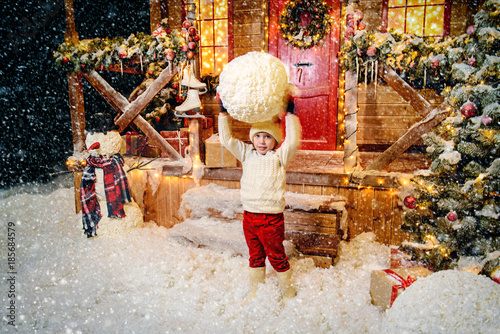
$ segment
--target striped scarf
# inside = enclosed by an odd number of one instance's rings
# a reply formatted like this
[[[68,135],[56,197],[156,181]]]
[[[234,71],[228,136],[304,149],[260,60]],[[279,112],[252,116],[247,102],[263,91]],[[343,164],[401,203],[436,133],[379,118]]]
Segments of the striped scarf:
[[[95,168],[102,168],[104,176],[104,184],[108,213],[109,218],[122,218],[126,216],[122,205],[131,201],[129,186],[125,171],[123,169],[124,160],[119,153],[110,158],[89,156],[86,162],[86,166],[82,174],[82,180],[80,190],[80,195],[82,211],[82,218],[83,228],[88,238],[95,236],[98,223],[102,216],[99,204],[96,197],[95,184],[96,179]]]

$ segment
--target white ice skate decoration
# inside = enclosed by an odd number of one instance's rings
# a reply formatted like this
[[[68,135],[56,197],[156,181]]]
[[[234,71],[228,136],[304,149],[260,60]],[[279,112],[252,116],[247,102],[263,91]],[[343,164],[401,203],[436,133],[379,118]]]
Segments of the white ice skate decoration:
[[[192,68],[192,66],[186,66],[183,71],[182,74],[181,85],[186,86],[190,88],[197,89],[204,89],[199,91],[199,95],[201,95],[207,92],[206,84],[202,82],[201,82],[195,77],[194,72]]]

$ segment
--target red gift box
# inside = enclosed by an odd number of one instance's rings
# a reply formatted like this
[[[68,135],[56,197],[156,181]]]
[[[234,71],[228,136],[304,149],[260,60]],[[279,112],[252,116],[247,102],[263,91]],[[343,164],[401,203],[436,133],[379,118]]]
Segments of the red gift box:
[[[185,150],[187,146],[188,148],[189,142],[189,131],[179,130],[181,131],[160,131],[160,135],[183,157],[185,157]],[[164,157],[164,153],[162,151],[162,157]]]
[[[146,142],[146,137],[142,135],[140,135],[136,132],[128,132],[121,138],[124,138],[126,147],[125,150],[125,154],[130,155],[140,155],[142,154],[142,150]]]

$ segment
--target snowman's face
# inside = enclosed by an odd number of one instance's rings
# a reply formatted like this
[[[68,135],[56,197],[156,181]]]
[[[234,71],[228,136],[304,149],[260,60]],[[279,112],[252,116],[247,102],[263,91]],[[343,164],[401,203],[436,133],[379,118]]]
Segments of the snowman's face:
[[[99,148],[91,150],[89,150],[89,153],[95,156],[101,156],[110,157],[120,152],[121,147],[122,143],[122,139],[120,135],[117,131],[109,131],[105,134],[101,132],[96,132],[92,134],[88,133],[86,137],[86,145],[89,149],[94,143],[99,142]]]

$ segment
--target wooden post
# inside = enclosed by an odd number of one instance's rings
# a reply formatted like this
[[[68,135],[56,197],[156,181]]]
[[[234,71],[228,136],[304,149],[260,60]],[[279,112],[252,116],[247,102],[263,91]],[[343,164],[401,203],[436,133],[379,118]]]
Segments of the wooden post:
[[[85,118],[83,94],[83,90],[81,73],[69,73],[68,77],[69,101],[71,117],[73,142],[73,150],[75,154],[82,153],[85,149]]]
[[[65,10],[66,23],[65,42],[67,42],[72,41],[76,43],[79,39],[78,34],[76,31],[75,21],[74,14],[74,9],[73,0],[64,0]]]
[[[356,137],[357,127],[357,116],[358,100],[357,91],[358,77],[356,71],[348,70],[345,75],[345,111],[346,109],[345,118],[344,159],[344,168],[345,172],[350,173],[356,165],[356,158],[358,154],[357,149]]]
[[[386,167],[418,140],[424,134],[430,131],[449,115],[452,109],[448,102],[444,102],[430,113],[423,119],[415,124],[399,139],[382,154],[375,159],[370,165],[365,168],[366,171],[371,170],[377,170],[379,171]]]
[[[162,17],[161,16],[161,0],[151,0],[149,1],[150,5],[150,25],[151,33],[156,30],[161,22]]]

